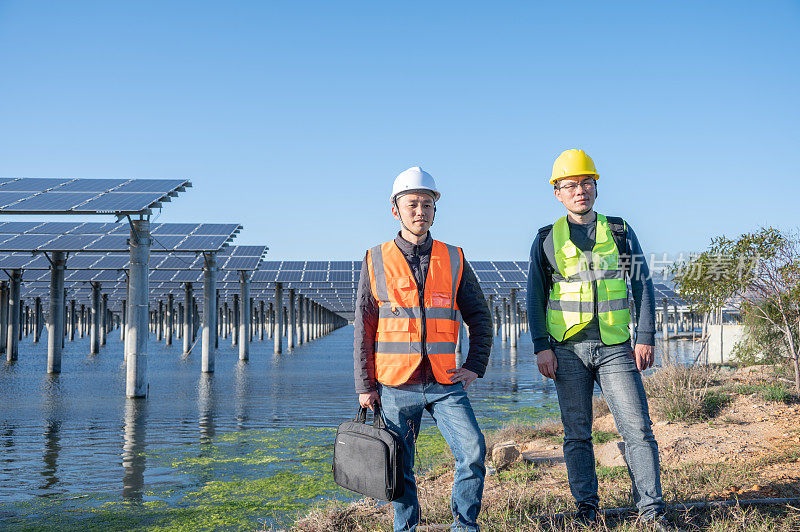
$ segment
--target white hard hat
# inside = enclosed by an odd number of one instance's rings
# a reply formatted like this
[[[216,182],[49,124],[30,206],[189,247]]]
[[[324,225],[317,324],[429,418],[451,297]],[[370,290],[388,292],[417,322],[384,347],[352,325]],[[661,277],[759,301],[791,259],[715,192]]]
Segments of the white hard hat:
[[[393,205],[398,196],[408,193],[414,192],[431,193],[433,197],[434,201],[438,201],[441,195],[437,188],[434,178],[427,172],[423,170],[418,166],[414,166],[400,173],[396,178],[394,182],[390,201]]]

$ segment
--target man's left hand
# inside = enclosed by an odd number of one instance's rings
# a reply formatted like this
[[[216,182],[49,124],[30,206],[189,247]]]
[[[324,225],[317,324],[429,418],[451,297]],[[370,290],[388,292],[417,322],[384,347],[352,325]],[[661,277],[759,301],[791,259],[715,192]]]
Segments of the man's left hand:
[[[637,344],[636,343],[634,351],[631,352],[631,356],[634,360],[638,369],[642,372],[652,366],[654,362],[654,347],[649,345]]]
[[[449,369],[447,372],[452,374],[450,378],[452,383],[462,382],[464,390],[468,388],[468,387],[478,376],[477,374],[467,369],[463,368]]]

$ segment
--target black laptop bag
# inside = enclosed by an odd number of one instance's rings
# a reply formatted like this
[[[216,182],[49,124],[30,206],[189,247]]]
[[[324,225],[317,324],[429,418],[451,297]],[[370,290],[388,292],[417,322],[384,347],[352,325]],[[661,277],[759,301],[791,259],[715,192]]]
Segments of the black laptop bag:
[[[366,496],[387,501],[394,501],[403,495],[404,487],[402,446],[399,437],[393,432],[387,429],[380,415],[379,405],[374,404],[373,425],[366,424],[366,408],[361,407],[353,421],[344,422],[339,426],[334,445],[333,470],[334,480],[339,486]]]

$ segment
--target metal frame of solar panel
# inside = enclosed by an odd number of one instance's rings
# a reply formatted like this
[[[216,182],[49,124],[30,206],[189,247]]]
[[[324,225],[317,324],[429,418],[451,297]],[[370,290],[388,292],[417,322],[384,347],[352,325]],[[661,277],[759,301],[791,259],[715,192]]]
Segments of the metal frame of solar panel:
[[[137,214],[151,214],[153,209],[158,208],[192,186],[191,181],[184,179],[91,179],[69,178],[0,178],[0,214],[114,214],[119,216]]]

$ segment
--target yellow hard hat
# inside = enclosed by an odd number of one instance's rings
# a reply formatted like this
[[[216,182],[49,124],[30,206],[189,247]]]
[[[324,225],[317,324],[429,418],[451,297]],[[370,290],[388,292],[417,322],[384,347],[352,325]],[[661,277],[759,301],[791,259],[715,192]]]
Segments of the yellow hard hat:
[[[599,177],[594,162],[583,150],[577,149],[568,149],[561,153],[554,163],[550,180],[550,184],[554,184],[562,178],[587,175],[592,176],[596,181]]]

